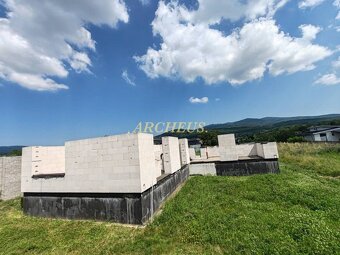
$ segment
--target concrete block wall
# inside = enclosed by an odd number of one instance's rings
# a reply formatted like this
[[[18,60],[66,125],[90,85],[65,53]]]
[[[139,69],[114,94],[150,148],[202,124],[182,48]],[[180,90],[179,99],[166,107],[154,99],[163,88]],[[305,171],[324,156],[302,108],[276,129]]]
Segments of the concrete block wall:
[[[201,148],[200,151],[201,156],[200,159],[204,160],[208,159],[207,152],[207,148]]]
[[[263,147],[264,146],[260,143],[256,143],[256,147],[257,155],[260,157],[265,158]]]
[[[182,166],[190,164],[190,155],[189,150],[188,139],[180,139],[179,141],[179,145],[181,160],[181,164]]]
[[[32,178],[32,151],[33,147],[23,149],[22,176],[22,192],[59,193],[140,193],[151,187],[153,183],[156,183],[156,171],[153,138],[152,134],[127,134],[97,138],[66,142],[65,147],[65,177],[61,178]]]
[[[263,158],[266,159],[270,159],[279,158],[278,148],[277,147],[277,143],[275,142],[269,142],[271,143],[262,144],[263,150]]]
[[[50,146],[48,147],[36,146],[31,148],[32,158],[32,175],[35,176],[44,175],[61,174],[65,174],[65,146]]]
[[[191,160],[195,160],[200,159],[200,156],[196,155],[196,151],[195,148],[189,148],[189,152],[190,158]]]
[[[220,159],[222,161],[237,161],[238,159],[238,154],[236,146],[235,137],[235,135],[233,134],[228,134],[226,135],[219,135],[218,138],[219,147]]]
[[[215,158],[220,156],[219,151],[219,147],[217,146],[213,146],[215,147],[207,147],[207,150],[208,158]]]
[[[236,146],[239,157],[257,156],[257,147],[255,143],[253,144],[244,144],[238,145]]]
[[[0,200],[6,200],[15,198],[21,196],[21,192],[20,188],[21,184],[21,157],[19,156],[17,157],[0,157]]]
[[[165,173],[170,174],[174,173],[177,171],[181,168],[181,164],[179,147],[179,143],[178,138],[174,137],[163,137],[162,140],[163,156]]]
[[[151,177],[155,171],[153,144],[152,135],[145,136],[144,134],[126,134],[122,135],[96,138],[76,141],[66,142],[65,146],[66,150],[66,176],[70,182],[69,186],[78,185],[77,189],[90,192],[134,193],[138,193],[152,186]],[[145,142],[147,136],[149,139],[149,143]],[[147,156],[147,162],[142,158]],[[146,166],[141,165],[146,163]],[[148,168],[147,172],[144,171]]]
[[[242,159],[245,157],[249,157],[256,156],[261,157],[265,159],[274,159],[279,158],[279,156],[276,142],[260,144],[262,143],[252,144],[246,144],[236,145],[235,138],[234,134],[230,134],[228,135],[222,135],[218,136],[219,145],[220,161],[236,161]]]
[[[138,136],[138,151],[140,180],[141,190],[143,192],[151,187],[157,183],[157,179],[160,175],[156,168],[155,162],[154,149],[154,141],[153,136],[152,134],[148,134],[140,133]]]
[[[163,154],[162,145],[154,145],[155,159],[156,170],[156,174],[157,176],[161,176],[163,171],[164,171],[163,162]]]

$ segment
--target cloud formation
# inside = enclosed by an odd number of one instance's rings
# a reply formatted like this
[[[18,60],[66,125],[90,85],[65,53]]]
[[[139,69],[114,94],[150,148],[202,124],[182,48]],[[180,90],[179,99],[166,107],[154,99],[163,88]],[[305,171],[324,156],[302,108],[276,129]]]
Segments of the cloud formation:
[[[308,8],[312,8],[317,6],[323,3],[326,0],[304,0],[299,2],[299,8],[303,9]]]
[[[236,21],[243,18],[247,20],[251,20],[263,16],[272,17],[276,11],[285,5],[289,0],[266,0],[250,1],[230,0],[226,1],[216,0],[198,0],[199,8],[195,11],[185,14],[190,14],[190,20],[194,23],[217,24],[223,19],[232,21]]]
[[[144,6],[149,5],[151,0],[139,0],[140,3]]]
[[[335,0],[333,3],[334,6],[338,9],[340,9],[340,0]],[[336,18],[338,21],[340,18],[340,11],[339,11]]]
[[[162,39],[159,49],[149,48],[144,56],[134,57],[140,67],[150,78],[167,77],[177,77],[188,83],[194,82],[198,78],[202,78],[206,84],[213,84],[221,82],[228,82],[233,85],[237,85],[262,78],[267,71],[275,76],[287,73],[289,74],[301,71],[311,70],[315,68],[315,63],[333,54],[328,48],[312,43],[321,28],[310,25],[301,26],[301,37],[296,38],[282,32],[276,23],[269,15],[287,1],[257,1],[259,6],[253,6],[254,11],[264,3],[278,3],[268,8],[260,8],[256,15],[248,15],[249,18],[265,14],[267,18],[257,18],[244,24],[240,29],[236,29],[228,35],[208,24],[216,23],[221,20],[222,10],[219,15],[206,13],[205,18],[197,19],[201,6],[196,10],[190,10],[176,2],[165,3],[161,0],[152,25],[154,36],[159,35]],[[223,8],[222,4],[214,3],[215,9]],[[223,18],[231,18],[231,14],[223,14]],[[246,15],[244,14],[233,17],[236,19]],[[206,2],[202,0],[200,4]],[[209,15],[213,18],[208,19]]]
[[[204,97],[200,98],[190,97],[189,100],[190,103],[195,104],[205,104],[209,102],[209,98],[208,97]]]
[[[338,69],[340,70],[340,57],[338,57],[338,59],[332,62],[332,64],[333,68]]]
[[[47,1],[35,0],[5,0],[1,2],[7,10],[7,18],[0,18],[0,78],[20,85],[31,90],[46,91],[54,91],[68,88],[67,86],[56,81],[55,78],[67,78],[70,69],[79,72],[89,72],[91,61],[88,55],[88,51],[95,51],[95,42],[85,25],[92,24],[98,26],[104,25],[115,28],[119,22],[127,23],[129,19],[127,9],[123,0],[103,0],[99,1],[87,0],[51,0]]]
[[[127,70],[124,70],[122,73],[122,77],[126,83],[130,84],[128,85],[136,86],[136,84],[133,77],[129,77],[131,76],[129,75]]]
[[[336,85],[340,84],[340,79],[336,74],[332,73],[330,74],[328,74],[324,75],[317,80],[316,79],[315,84],[328,85],[328,86],[332,85]]]

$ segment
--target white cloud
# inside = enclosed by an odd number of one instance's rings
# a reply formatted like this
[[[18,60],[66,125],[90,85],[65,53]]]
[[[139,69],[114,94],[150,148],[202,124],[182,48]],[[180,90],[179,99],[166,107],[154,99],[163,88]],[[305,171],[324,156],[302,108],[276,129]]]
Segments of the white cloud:
[[[295,38],[281,31],[272,18],[260,18],[247,23],[242,28],[234,30],[231,34],[226,35],[221,31],[201,22],[192,23],[192,16],[196,11],[191,11],[174,2],[167,4],[161,1],[152,25],[154,35],[159,35],[163,41],[158,49],[149,48],[146,54],[135,58],[140,67],[150,78],[165,77],[178,77],[189,83],[200,77],[208,84],[212,84],[220,82],[228,82],[235,85],[262,78],[267,70],[273,75],[310,70],[314,68],[314,63],[332,54],[328,48],[311,43],[321,29],[311,25],[301,25],[302,38]]]
[[[286,4],[290,0],[266,0],[250,1],[230,0],[226,1],[216,0],[198,0],[199,8],[195,11],[190,13],[190,19],[195,23],[200,22],[198,23],[214,24],[218,23],[223,19],[234,21],[244,18],[248,20],[256,18],[260,16],[273,16],[277,10]]]
[[[308,8],[312,8],[317,6],[323,3],[326,0],[304,0],[299,2],[299,8],[303,9]]]
[[[114,28],[119,21],[127,23],[129,18],[125,4],[122,0],[104,0],[100,1],[86,0],[51,0],[47,1],[33,0],[3,0],[2,2],[8,11],[7,18],[0,18],[0,77],[29,89],[41,91],[55,91],[61,89],[67,89],[66,85],[55,82],[54,77],[64,78],[68,76],[68,69],[72,69],[78,72],[89,72],[91,61],[88,55],[87,50],[95,51],[95,43],[86,27],[87,23],[98,26],[105,25]]]
[[[78,73],[86,71],[86,72],[90,72],[88,68],[90,65],[91,67],[91,61],[87,54],[85,53],[78,52],[74,52],[69,62],[72,68]]]
[[[333,3],[333,5],[337,7],[338,8],[340,8],[340,0],[335,0]]]
[[[216,100],[217,102],[222,100],[219,98],[215,98],[215,102]]]
[[[321,30],[321,29],[322,28],[311,25],[302,25],[299,27],[302,32],[303,37],[302,38],[307,41],[311,41],[315,40],[317,35]]]
[[[335,85],[340,84],[340,78],[338,77],[333,73],[332,74],[328,74],[324,75],[317,80],[316,79],[315,84],[328,85]]]
[[[332,62],[332,64],[333,68],[338,69],[340,69],[340,58],[339,56],[337,60]]]
[[[151,0],[139,0],[140,3],[145,6],[145,5],[149,5]]]
[[[190,97],[189,100],[190,103],[195,104],[205,104],[209,102],[209,98],[208,97],[204,97],[200,98]]]
[[[128,70],[124,70],[122,73],[122,77],[125,81],[126,82],[130,85],[135,86],[136,86],[136,84],[134,80],[134,77],[130,77],[130,76],[127,71]]]
[[[333,5],[339,9],[340,9],[340,0],[335,0],[333,3]],[[340,18],[340,11],[339,11],[336,18],[338,21]]]
[[[69,88],[65,85],[56,83],[56,82],[51,79],[37,75],[20,73],[18,72],[14,72],[9,74],[7,78],[9,81],[17,83],[27,88],[38,91],[47,91],[45,90],[52,91],[56,91],[62,89],[67,89]]]

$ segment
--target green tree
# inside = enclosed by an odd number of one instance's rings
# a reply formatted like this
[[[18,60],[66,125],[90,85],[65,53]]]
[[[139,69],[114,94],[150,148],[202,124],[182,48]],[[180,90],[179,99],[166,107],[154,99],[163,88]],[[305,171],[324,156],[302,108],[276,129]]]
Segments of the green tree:
[[[5,156],[22,156],[22,150],[14,150],[10,152]]]
[[[218,138],[219,132],[215,131],[206,131],[202,133],[197,134],[199,135],[198,136],[202,141],[204,146],[217,146],[218,144]]]

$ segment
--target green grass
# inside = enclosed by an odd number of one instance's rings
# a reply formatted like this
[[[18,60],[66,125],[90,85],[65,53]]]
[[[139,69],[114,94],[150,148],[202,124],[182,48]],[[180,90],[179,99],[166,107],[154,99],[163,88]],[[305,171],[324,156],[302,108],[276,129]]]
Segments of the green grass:
[[[282,174],[278,175],[262,175],[247,177],[199,177],[191,178],[175,198],[167,203],[161,215],[150,225],[145,228],[130,228],[108,223],[87,221],[75,221],[33,218],[24,216],[20,210],[20,200],[0,202],[0,254],[203,254],[340,254],[340,163],[340,145],[281,144],[280,149]]]

